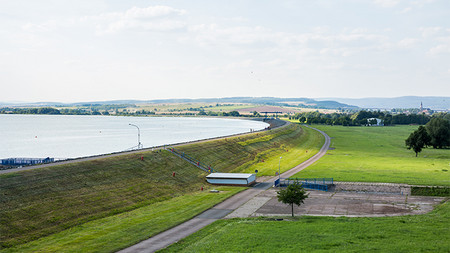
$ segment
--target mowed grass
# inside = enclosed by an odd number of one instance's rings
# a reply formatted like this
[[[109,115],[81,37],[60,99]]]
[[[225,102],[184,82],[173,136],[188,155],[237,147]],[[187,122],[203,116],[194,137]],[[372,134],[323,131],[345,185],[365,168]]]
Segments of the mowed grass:
[[[193,217],[245,188],[241,187],[216,187],[221,193],[210,193],[206,191],[189,194],[153,204],[128,212],[119,214],[89,222],[49,236],[34,241],[1,251],[2,252],[109,252],[113,252],[126,247],[137,243],[185,221]]]
[[[204,173],[197,168],[165,151],[161,152],[147,152],[75,163],[46,168],[0,175],[0,248],[8,247],[23,243],[97,219],[132,210],[188,193],[200,190],[201,186],[205,185]],[[172,178],[172,172],[176,172],[176,176]],[[142,155],[145,161],[139,160]]]
[[[414,151],[406,149],[405,140],[412,131],[417,130],[417,126],[366,127],[349,127],[316,125],[315,127],[326,132],[332,138],[331,147],[335,150],[329,150],[326,155],[313,165],[295,175],[294,177],[332,177],[335,181],[378,182],[403,183],[415,185],[439,185],[446,186],[450,185],[450,149],[435,149],[429,148],[425,149],[416,157]]]
[[[430,213],[422,215],[373,218],[323,217],[304,216],[293,220],[275,221],[271,218],[256,218],[221,220],[217,221],[194,234],[159,252],[450,252],[450,203],[446,202]]]
[[[291,124],[288,126],[264,132],[256,133],[238,137],[234,137],[210,142],[186,145],[179,148],[182,151],[221,172],[232,172],[253,173],[258,170],[257,176],[274,176],[278,169],[279,163],[282,172],[286,171],[305,161],[319,151],[324,142],[324,137],[316,131],[306,127],[302,127],[297,124]],[[280,163],[280,156],[282,158]]]

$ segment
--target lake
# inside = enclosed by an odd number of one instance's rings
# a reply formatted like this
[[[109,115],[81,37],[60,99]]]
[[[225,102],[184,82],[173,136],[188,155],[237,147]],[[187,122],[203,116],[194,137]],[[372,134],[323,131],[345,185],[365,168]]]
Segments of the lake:
[[[140,132],[140,140],[144,148],[230,135],[248,132],[252,129],[256,131],[266,128],[269,124],[259,121],[221,118],[173,117],[127,117],[105,116],[57,115],[10,115],[0,114],[0,159],[16,157],[39,158],[52,157],[58,159],[75,158],[124,151],[136,146],[138,142],[138,128],[128,124],[138,125]]]

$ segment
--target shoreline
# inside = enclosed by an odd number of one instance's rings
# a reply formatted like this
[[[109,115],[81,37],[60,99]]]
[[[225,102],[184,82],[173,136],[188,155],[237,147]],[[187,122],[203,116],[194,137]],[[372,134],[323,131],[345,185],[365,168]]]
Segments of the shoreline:
[[[167,144],[139,149],[129,150],[103,154],[81,157],[60,160],[49,163],[34,165],[25,165],[27,166],[8,168],[4,169],[0,168],[0,175],[10,173],[41,168],[62,165],[75,162],[80,162],[98,159],[118,156],[128,154],[134,154],[138,153],[163,149],[170,146],[176,147],[188,144],[206,142],[204,141],[209,141],[238,136],[266,131],[289,125],[291,123],[289,122],[278,119],[271,119],[264,121],[264,118],[248,118],[247,120],[252,120],[267,122],[270,126],[264,129],[250,132],[246,132],[229,135],[196,140],[171,144]],[[238,119],[240,118],[234,117],[225,117],[228,118]]]

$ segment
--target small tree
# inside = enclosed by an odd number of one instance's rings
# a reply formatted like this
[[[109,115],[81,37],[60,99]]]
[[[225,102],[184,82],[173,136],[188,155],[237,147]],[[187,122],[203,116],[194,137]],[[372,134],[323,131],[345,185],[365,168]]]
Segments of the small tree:
[[[419,152],[420,153],[424,147],[428,145],[431,139],[426,130],[425,127],[421,126],[420,125],[419,129],[410,134],[410,135],[405,141],[405,143],[408,149],[412,149],[416,154],[416,158]]]
[[[306,194],[306,192],[300,184],[293,184],[288,186],[288,187],[277,192],[278,201],[279,201],[285,204],[289,204],[291,205],[292,217],[294,217],[294,209],[293,205],[295,204],[299,207],[303,202],[304,204],[304,199],[308,198],[308,194]]]

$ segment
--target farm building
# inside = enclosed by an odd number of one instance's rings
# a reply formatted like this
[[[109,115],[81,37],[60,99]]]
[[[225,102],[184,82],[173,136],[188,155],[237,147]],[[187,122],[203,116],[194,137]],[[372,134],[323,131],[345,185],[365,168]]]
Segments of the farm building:
[[[223,185],[242,186],[248,186],[252,185],[256,183],[256,174],[233,173],[232,173],[210,173],[206,178],[208,183],[216,185]]]

